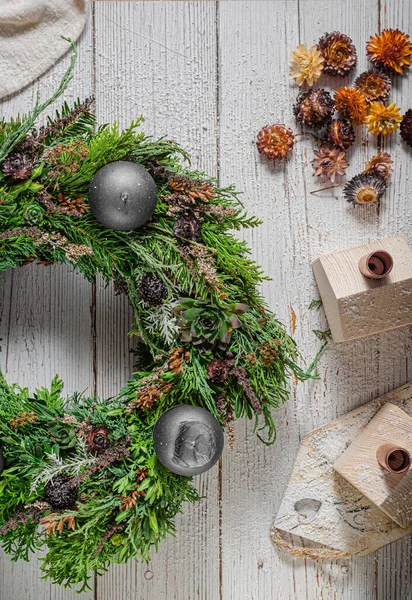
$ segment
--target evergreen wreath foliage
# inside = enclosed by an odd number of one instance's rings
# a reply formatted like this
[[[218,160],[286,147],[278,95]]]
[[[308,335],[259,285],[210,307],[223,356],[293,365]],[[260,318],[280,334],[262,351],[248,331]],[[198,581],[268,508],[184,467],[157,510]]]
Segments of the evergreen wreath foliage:
[[[200,499],[189,478],[171,474],[157,462],[152,439],[153,426],[164,411],[183,402],[207,408],[225,427],[235,418],[255,419],[255,429],[269,444],[275,440],[275,426],[271,412],[288,398],[288,377],[311,378],[314,364],[305,372],[296,364],[299,358],[296,346],[257,291],[265,276],[251,258],[246,244],[235,236],[232,231],[259,225],[259,220],[246,214],[234,189],[182,166],[187,156],[173,141],[149,139],[139,128],[140,118],[122,132],[114,125],[96,126],[91,100],[64,107],[42,127],[35,128],[36,117],[69,85],[74,59],[57,93],[42,105],[39,100],[30,114],[0,123],[0,270],[33,262],[71,264],[92,281],[99,274],[130,298],[135,318],[132,334],[139,337],[137,371],[117,397],[103,400],[75,395],[67,399],[62,396],[63,382],[55,378],[50,389],[37,390],[33,395],[0,377],[0,447],[7,465],[0,477],[0,536],[4,549],[16,559],[28,560],[30,551],[47,546],[41,569],[54,582],[86,590],[91,573],[103,573],[110,563],[122,563],[133,557],[148,559],[150,552],[174,528],[173,519],[185,502]],[[144,227],[128,233],[105,229],[89,212],[87,198],[89,183],[96,172],[107,163],[120,160],[134,161],[149,170],[158,185],[158,203],[152,219]],[[59,492],[50,493],[50,482],[65,489],[61,500],[72,508],[55,509],[52,504]]]

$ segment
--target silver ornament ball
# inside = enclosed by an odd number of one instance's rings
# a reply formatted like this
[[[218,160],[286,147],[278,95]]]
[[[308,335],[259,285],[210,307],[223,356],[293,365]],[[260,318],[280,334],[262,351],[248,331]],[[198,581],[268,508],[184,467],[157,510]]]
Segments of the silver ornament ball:
[[[176,474],[186,476],[194,476],[207,471],[217,462],[222,453],[224,445],[224,438],[221,425],[209,411],[192,405],[179,405],[168,410],[159,418],[155,425],[153,433],[153,440],[157,457],[161,464],[170,471]]]
[[[89,187],[89,201],[90,209],[94,217],[107,228],[123,231],[129,231],[141,227],[150,219],[156,207],[157,195],[157,186],[150,174],[141,166],[129,161],[118,161],[107,164],[94,175]]]

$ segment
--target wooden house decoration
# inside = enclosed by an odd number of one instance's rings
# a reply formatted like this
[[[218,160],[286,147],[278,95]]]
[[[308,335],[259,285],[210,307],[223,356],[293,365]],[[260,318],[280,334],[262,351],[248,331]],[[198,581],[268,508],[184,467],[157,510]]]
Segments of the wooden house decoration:
[[[390,403],[386,403],[373,418],[334,464],[334,469],[361,492],[400,526],[404,528],[412,523],[412,471],[411,467],[412,447],[412,417],[400,408]]]
[[[376,399],[309,433],[303,438],[289,482],[278,513],[271,529],[272,539],[276,546],[296,557],[331,560],[347,556],[365,556],[390,543],[412,533],[411,511],[412,507],[412,470],[408,465],[408,457],[412,452],[412,382]]]
[[[339,342],[356,339],[387,330],[412,324],[412,251],[403,235],[397,236],[375,241],[345,250],[341,250],[322,256],[313,263],[313,270],[326,313],[333,340]]]

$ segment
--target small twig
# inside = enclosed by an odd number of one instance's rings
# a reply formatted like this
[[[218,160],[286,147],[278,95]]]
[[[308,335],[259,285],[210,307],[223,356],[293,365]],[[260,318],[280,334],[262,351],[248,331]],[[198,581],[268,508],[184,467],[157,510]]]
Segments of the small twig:
[[[315,194],[320,192],[323,191],[340,187],[342,187],[343,184],[335,184],[337,185],[333,185],[318,189],[318,190],[311,191],[310,194]]]

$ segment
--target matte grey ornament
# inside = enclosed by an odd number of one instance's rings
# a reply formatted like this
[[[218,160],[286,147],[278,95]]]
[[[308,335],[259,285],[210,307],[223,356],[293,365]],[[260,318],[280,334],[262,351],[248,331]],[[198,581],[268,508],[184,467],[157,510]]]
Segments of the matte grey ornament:
[[[94,217],[107,228],[123,231],[130,231],[144,225],[151,217],[155,209],[157,198],[157,186],[151,175],[141,166],[129,161],[118,161],[107,164],[94,175],[89,187],[89,201],[90,209]]]
[[[178,475],[191,476],[197,475],[210,469],[218,460],[221,455],[224,445],[224,438],[222,428],[216,418],[208,411],[202,408],[190,405],[179,405],[168,410],[159,418],[155,425],[153,433],[154,446],[158,459],[165,468]]]
[[[4,458],[1,449],[0,450],[0,476],[4,469]]]

